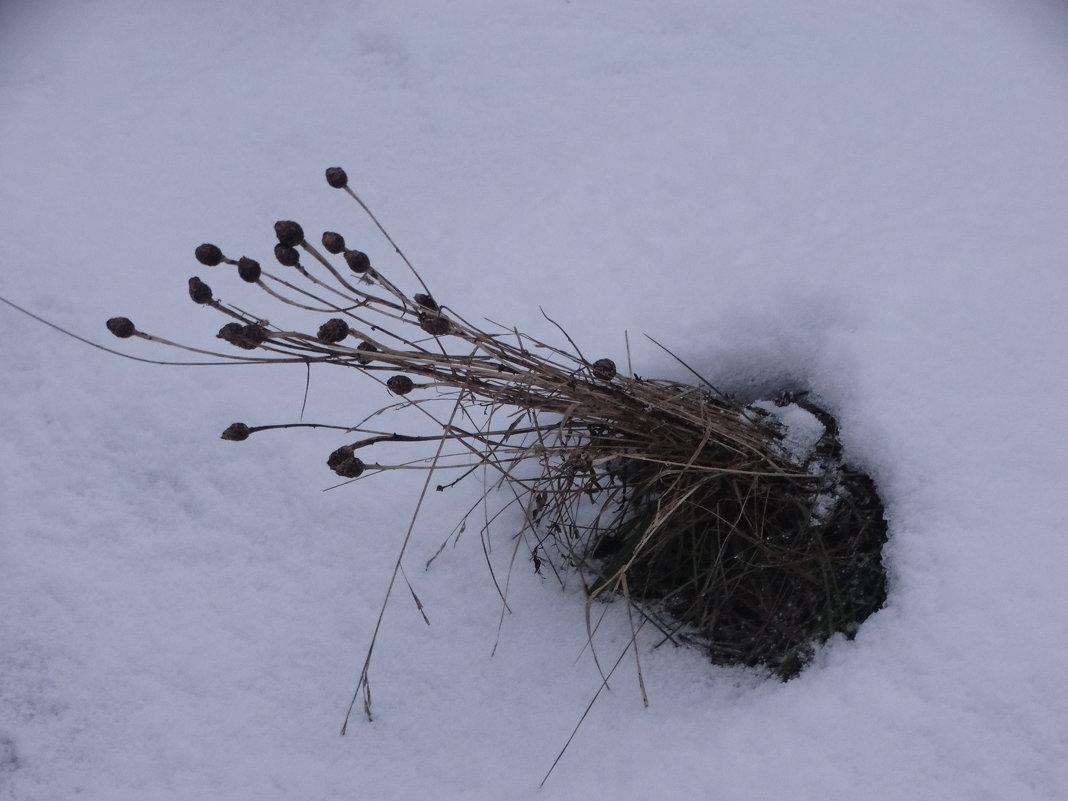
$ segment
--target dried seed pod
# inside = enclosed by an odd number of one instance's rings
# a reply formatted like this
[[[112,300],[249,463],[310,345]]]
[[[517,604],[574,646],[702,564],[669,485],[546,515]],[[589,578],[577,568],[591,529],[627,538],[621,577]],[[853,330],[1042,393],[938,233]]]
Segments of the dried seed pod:
[[[353,457],[344,461],[335,468],[334,472],[340,476],[345,478],[352,479],[359,477],[364,471],[365,465],[359,458]]]
[[[332,167],[326,169],[325,176],[328,183],[331,187],[341,189],[347,186],[348,180],[346,172],[340,167]]]
[[[408,376],[402,375],[393,375],[387,382],[387,388],[395,394],[403,396],[411,392],[414,387],[414,383]]]
[[[221,436],[222,439],[230,441],[245,441],[250,435],[251,431],[250,427],[243,423],[238,422],[232,424],[225,429]]]
[[[234,338],[240,335],[244,326],[241,323],[231,322],[224,325],[217,334],[217,337],[232,343]]]
[[[134,335],[136,329],[133,323],[129,318],[123,317],[117,317],[108,319],[105,325],[111,333],[119,338],[128,338]]]
[[[343,236],[335,232],[329,231],[323,233],[322,238],[322,244],[327,251],[333,254],[340,254],[346,250],[345,243]]]
[[[333,470],[340,463],[347,459],[353,458],[355,449],[353,445],[346,445],[337,449],[330,454],[327,461],[327,465]]]
[[[304,233],[302,227],[297,223],[293,221],[279,221],[275,223],[274,228],[276,235],[280,244],[287,247],[295,247],[304,241]]]
[[[254,283],[259,280],[261,273],[261,268],[259,262],[246,257],[241,257],[238,261],[238,274],[245,282]]]
[[[242,330],[242,337],[247,344],[242,346],[247,349],[251,349],[261,344],[268,339],[268,333],[266,329],[258,323],[249,323],[244,326]]]
[[[378,352],[378,348],[369,342],[363,341],[358,345],[356,349],[359,353],[357,355],[357,359],[362,365],[370,364],[373,360],[368,354]]]
[[[339,318],[332,318],[325,323],[319,328],[317,336],[320,341],[327,343],[336,343],[341,341],[348,336],[350,329],[347,323],[343,320]]]
[[[188,284],[190,297],[195,303],[202,304],[206,304],[212,302],[212,292],[209,286],[199,279],[199,277],[194,276],[189,279]]]
[[[335,473],[344,478],[356,478],[364,472],[365,465],[360,459],[354,456],[354,448],[351,444],[337,449],[328,456],[327,464]]]
[[[413,296],[414,301],[423,308],[429,309],[437,312],[440,308],[431,295],[418,293]]]
[[[244,325],[234,322],[223,325],[216,336],[242,349],[250,350],[254,349],[264,342],[269,337],[265,328],[257,323],[251,323]]]
[[[293,267],[299,265],[299,253],[294,247],[279,244],[274,247],[274,254],[278,262],[284,266]]]
[[[615,362],[605,357],[594,362],[592,366],[593,375],[597,378],[608,381],[614,378],[617,372]]]
[[[371,266],[369,258],[366,253],[356,250],[345,250],[344,257],[349,268],[352,272],[360,274],[367,272]]]
[[[448,318],[443,315],[436,313],[425,313],[420,314],[419,321],[420,328],[427,333],[436,336],[442,336],[448,334],[451,329],[451,324]]]
[[[195,249],[195,258],[202,264],[206,266],[216,266],[222,262],[225,258],[220,249],[214,244],[205,243],[199,246]]]
[[[358,477],[364,472],[365,466],[359,458],[353,457],[340,463],[333,471],[343,478],[353,479]]]

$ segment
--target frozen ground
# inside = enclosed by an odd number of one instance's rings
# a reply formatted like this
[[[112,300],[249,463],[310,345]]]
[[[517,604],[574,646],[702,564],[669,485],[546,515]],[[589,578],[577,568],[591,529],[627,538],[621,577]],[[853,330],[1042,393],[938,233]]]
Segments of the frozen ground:
[[[498,609],[476,537],[466,537],[427,574],[419,570],[478,487],[432,497],[407,565],[433,621],[426,628],[403,595],[389,609],[374,671],[378,720],[337,736],[417,485],[392,479],[325,494],[330,435],[277,433],[237,445],[217,439],[229,422],[287,422],[298,416],[304,376],[297,370],[150,367],[106,356],[0,306],[0,439],[0,799],[458,799],[585,798],[1054,799],[1068,796],[1068,612],[1065,431],[1068,235],[1068,15],[1059,2],[960,0],[873,3],[709,0],[510,2],[140,3],[6,0],[0,7],[0,294],[109,345],[104,319],[121,313],[159,334],[208,342],[217,324],[185,297],[194,246],[204,240],[266,259],[276,218],[342,231],[387,266],[391,253],[320,172],[342,163],[440,296],[459,308],[545,334],[540,303],[589,351],[623,359],[623,330],[630,331],[639,374],[670,374],[677,369],[639,336],[648,331],[733,391],[756,394],[782,383],[811,388],[841,419],[847,450],[875,475],[890,513],[890,600],[852,643],[834,642],[801,678],[784,685],[708,665],[696,654],[664,649],[642,653],[652,706],[643,710],[632,677],[613,682],[542,792],[536,786],[598,684],[583,647],[581,600],[520,569],[497,655],[490,659]],[[374,387],[315,374],[306,419],[348,423],[383,401]],[[603,647],[625,643],[626,623],[615,620]],[[128,351],[158,357],[144,342]]]

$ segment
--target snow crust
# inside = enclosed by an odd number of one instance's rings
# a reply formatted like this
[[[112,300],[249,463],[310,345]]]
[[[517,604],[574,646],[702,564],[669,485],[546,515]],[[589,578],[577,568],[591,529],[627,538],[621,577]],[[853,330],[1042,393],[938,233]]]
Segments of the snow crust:
[[[641,658],[652,706],[643,710],[632,672],[616,674],[542,792],[536,787],[600,683],[587,653],[579,587],[561,593],[520,558],[494,658],[499,605],[474,531],[420,569],[480,490],[477,485],[431,496],[405,564],[433,623],[428,628],[403,594],[388,609],[372,675],[378,718],[338,734],[419,481],[393,477],[332,492],[324,458],[339,442],[328,434],[265,433],[238,444],[217,439],[227,424],[291,422],[298,417],[305,381],[300,369],[148,367],[98,352],[0,306],[0,799],[469,799],[577,798],[1064,799],[1068,782],[1068,590],[1065,540],[1068,250],[1068,11],[1042,0],[855,3],[709,0],[514,2],[137,3],[10,0],[0,5],[0,216],[5,245],[0,294],[73,331],[112,346],[102,322],[121,313],[152,333],[211,346],[219,320],[187,301],[186,279],[199,274],[228,302],[260,304],[237,280],[192,261],[201,241],[268,262],[275,219],[341,232],[398,281],[403,269],[356,207],[324,184],[322,169],[340,163],[434,289],[448,304],[552,338],[541,304],[587,352],[626,364],[625,330],[638,374],[687,378],[681,366],[641,336],[648,332],[721,388],[755,399],[784,386],[807,391],[840,420],[846,452],[875,477],[889,514],[890,599],[851,642],[831,641],[801,677],[784,685],[643,640]],[[376,386],[314,370],[305,420],[349,424],[386,401]],[[630,636],[625,616],[608,614],[598,646],[614,658]],[[492,558],[507,566],[510,528],[502,521]],[[164,356],[141,341],[126,352]]]

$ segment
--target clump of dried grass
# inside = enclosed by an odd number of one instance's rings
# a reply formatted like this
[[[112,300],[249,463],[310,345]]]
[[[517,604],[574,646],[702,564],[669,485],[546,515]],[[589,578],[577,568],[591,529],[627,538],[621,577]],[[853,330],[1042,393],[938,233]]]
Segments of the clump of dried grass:
[[[587,359],[561,327],[567,348],[556,347],[504,326],[473,324],[431,291],[351,187],[343,169],[330,168],[327,183],[348,193],[370,216],[410,270],[420,290],[409,295],[334,231],[322,235],[323,255],[295,221],[277,222],[275,256],[289,274],[274,276],[250,258],[229,259],[214,245],[200,245],[195,256],[205,267],[232,266],[240,278],[289,308],[319,316],[305,328],[281,328],[235,305],[223,304],[198,276],[188,281],[191,300],[230,317],[217,336],[247,355],[186,348],[227,361],[320,364],[354,369],[385,386],[398,400],[393,404],[433,423],[433,434],[419,435],[376,430],[366,425],[332,426],[347,436],[326,462],[346,482],[397,469],[427,469],[426,487],[445,470],[456,477],[435,486],[441,491],[481,468],[494,471],[524,514],[515,547],[527,547],[535,569],[582,575],[588,590],[587,621],[595,599],[621,597],[638,624],[653,623],[669,640],[697,642],[715,663],[761,666],[786,679],[805,665],[815,646],[840,631],[848,636],[885,600],[885,580],[880,558],[886,532],[880,502],[870,477],[843,465],[836,424],[829,414],[794,397],[824,423],[824,434],[812,454],[796,458],[783,446],[783,429],[773,415],[735,400],[697,377],[694,385],[622,374],[610,358]],[[374,460],[374,446],[386,442],[430,443],[434,454],[399,464]],[[318,424],[250,425],[235,422],[222,436],[238,442],[261,430]],[[172,343],[141,331],[126,317],[106,323],[114,335]],[[358,683],[367,715],[371,714],[369,671],[374,637]],[[404,572],[399,556],[389,589]],[[447,416],[438,412],[442,398],[451,399]]]

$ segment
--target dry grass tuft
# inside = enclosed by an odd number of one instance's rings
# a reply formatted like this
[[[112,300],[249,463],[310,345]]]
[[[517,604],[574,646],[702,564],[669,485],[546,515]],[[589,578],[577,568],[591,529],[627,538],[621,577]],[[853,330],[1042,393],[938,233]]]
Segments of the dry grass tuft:
[[[200,245],[194,254],[205,267],[236,270],[238,277],[289,308],[313,315],[306,328],[280,328],[236,306],[221,303],[201,278],[190,279],[191,299],[230,318],[217,335],[242,353],[185,349],[231,362],[324,364],[357,370],[393,393],[393,405],[432,422],[434,434],[421,435],[375,430],[365,424],[330,426],[347,435],[326,462],[347,483],[392,470],[426,470],[426,489],[434,476],[453,474],[435,488],[443,490],[482,468],[494,472],[524,516],[515,543],[518,554],[525,547],[535,570],[582,575],[588,589],[587,620],[595,600],[622,597],[637,627],[650,622],[669,640],[698,643],[715,663],[761,666],[786,679],[801,671],[816,645],[839,631],[848,636],[885,601],[885,579],[879,553],[887,535],[880,502],[870,477],[843,465],[836,423],[827,413],[798,398],[782,397],[780,404],[798,403],[820,421],[825,429],[812,451],[797,457],[784,446],[784,427],[770,411],[741,403],[701,380],[693,385],[621,374],[610,358],[587,359],[561,328],[569,347],[558,348],[505,326],[476,326],[431,291],[357,195],[340,167],[329,169],[328,184],[349,194],[378,226],[411,271],[420,291],[408,295],[334,231],[323,234],[322,244],[337,264],[307,241],[297,222],[278,222],[275,254],[286,273],[275,276],[250,258],[229,259],[215,245]],[[435,454],[399,464],[374,461],[374,445],[385,442],[431,443]],[[128,318],[112,318],[107,327],[118,337],[136,336],[169,345],[175,344],[138,330]],[[319,424],[249,425],[234,423],[222,436],[238,442],[262,430]],[[371,715],[369,671],[374,637],[356,690]],[[403,572],[403,546],[386,597]]]

